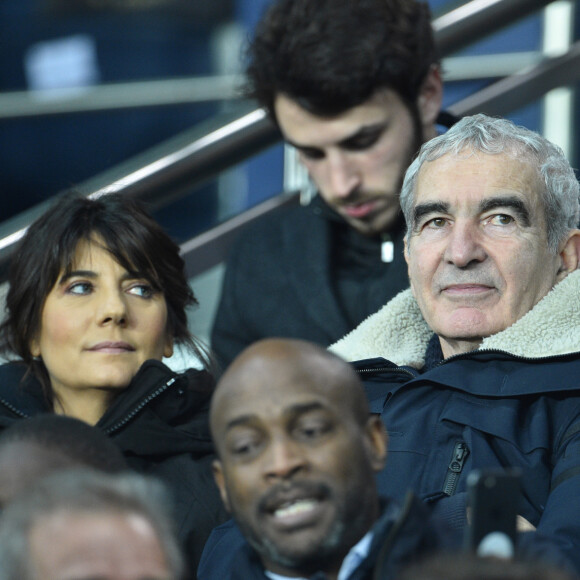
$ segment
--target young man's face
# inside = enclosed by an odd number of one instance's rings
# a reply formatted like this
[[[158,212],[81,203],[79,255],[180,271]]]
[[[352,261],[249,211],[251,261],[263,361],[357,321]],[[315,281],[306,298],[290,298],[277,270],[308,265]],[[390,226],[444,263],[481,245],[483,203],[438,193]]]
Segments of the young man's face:
[[[321,117],[308,112],[295,101],[283,94],[278,95],[274,104],[276,118],[286,141],[296,147],[304,164],[324,200],[353,227],[365,235],[374,235],[388,230],[395,222],[399,209],[399,193],[405,171],[423,140],[434,136],[434,122],[440,107],[441,85],[437,71],[432,71],[425,82],[423,91],[417,101],[418,119],[414,119],[411,110],[396,92],[390,89],[380,89],[366,102],[334,117]]]

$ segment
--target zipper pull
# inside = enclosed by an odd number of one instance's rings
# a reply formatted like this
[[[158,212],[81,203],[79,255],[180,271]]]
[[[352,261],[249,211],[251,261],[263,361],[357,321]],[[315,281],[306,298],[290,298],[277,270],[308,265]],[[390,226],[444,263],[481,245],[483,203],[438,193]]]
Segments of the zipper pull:
[[[381,258],[382,262],[387,263],[391,263],[394,259],[394,244],[389,234],[382,234],[381,239]]]
[[[462,471],[466,460],[469,454],[469,450],[465,442],[461,441],[456,443],[453,452],[452,458],[448,466],[448,470],[442,490],[445,495],[450,496],[455,493],[459,477]]]

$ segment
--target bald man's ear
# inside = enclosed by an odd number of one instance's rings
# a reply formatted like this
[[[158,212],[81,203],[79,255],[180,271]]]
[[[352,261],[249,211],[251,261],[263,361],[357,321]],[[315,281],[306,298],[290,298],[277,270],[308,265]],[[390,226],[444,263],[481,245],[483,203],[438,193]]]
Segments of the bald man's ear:
[[[372,467],[375,472],[381,471],[385,464],[387,454],[388,436],[385,428],[380,416],[373,414],[368,417],[366,428],[366,432],[368,445],[368,449]]]
[[[214,479],[219,490],[222,501],[227,511],[231,513],[229,499],[226,488],[222,465],[220,461],[217,459],[212,462],[212,467]]]

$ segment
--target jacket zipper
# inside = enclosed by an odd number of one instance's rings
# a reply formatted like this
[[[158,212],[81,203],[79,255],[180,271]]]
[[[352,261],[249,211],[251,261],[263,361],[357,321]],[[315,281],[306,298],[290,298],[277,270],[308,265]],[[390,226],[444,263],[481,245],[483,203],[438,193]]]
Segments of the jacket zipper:
[[[354,368],[355,372],[356,372],[362,375],[371,375],[377,373],[381,373],[386,371],[395,372],[399,372],[407,375],[412,378],[417,378],[417,374],[414,374],[413,372],[401,367],[397,366],[380,366],[382,367],[362,368]]]
[[[455,444],[451,461],[450,461],[442,490],[445,495],[450,496],[454,494],[456,490],[459,477],[464,467],[467,458],[469,454],[469,450],[465,442],[460,441]]]
[[[0,399],[0,404],[4,405],[6,408],[22,418],[27,418],[30,416],[29,415],[19,410],[15,407],[6,401],[2,399]]]
[[[128,422],[147,405],[153,400],[169,388],[177,379],[174,376],[145,398],[128,414],[122,419],[110,427],[103,430],[106,434],[110,434],[124,426]]]

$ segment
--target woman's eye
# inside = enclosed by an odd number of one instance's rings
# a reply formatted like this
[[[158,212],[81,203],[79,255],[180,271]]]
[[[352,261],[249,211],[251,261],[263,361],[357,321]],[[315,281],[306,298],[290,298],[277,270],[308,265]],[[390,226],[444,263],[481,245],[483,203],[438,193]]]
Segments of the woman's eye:
[[[70,294],[80,295],[84,295],[88,294],[92,291],[93,285],[89,282],[76,282],[68,286],[66,292]]]
[[[142,298],[151,298],[155,293],[155,291],[151,285],[147,284],[138,284],[131,286],[128,290],[129,293],[138,296]]]

